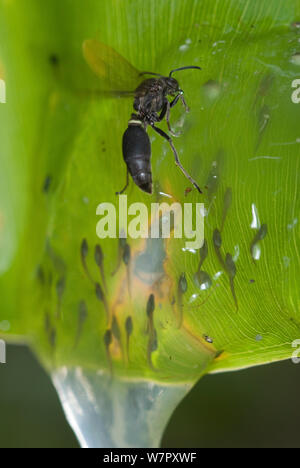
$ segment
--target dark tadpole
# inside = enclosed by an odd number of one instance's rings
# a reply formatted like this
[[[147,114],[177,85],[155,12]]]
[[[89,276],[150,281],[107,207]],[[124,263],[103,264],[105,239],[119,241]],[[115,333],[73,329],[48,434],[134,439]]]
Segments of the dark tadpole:
[[[59,274],[64,275],[66,271],[66,265],[64,260],[54,249],[51,245],[50,241],[51,240],[47,239],[46,244],[46,250],[47,254],[51,260],[52,263],[54,268]]]
[[[44,321],[44,325],[47,336],[48,335],[50,330],[51,330],[51,321],[50,316],[48,312],[45,313]]]
[[[225,261],[226,267],[226,271],[228,275],[230,283],[230,287],[231,291],[236,307],[237,311],[238,309],[238,303],[235,291],[234,283],[234,279],[236,275],[236,266],[231,255],[232,254],[227,253],[226,256]]]
[[[88,244],[86,239],[84,238],[81,243],[80,250],[81,262],[84,270],[89,280],[93,283],[94,283],[94,281],[91,275],[87,266],[87,262],[86,262],[88,254],[89,249]]]
[[[54,53],[50,54],[48,58],[51,65],[55,67],[57,67],[58,66],[60,61],[58,55]]]
[[[186,278],[185,273],[182,273],[180,276],[178,284],[178,291],[182,294],[184,294],[187,290],[188,286]]]
[[[126,350],[127,360],[129,363],[130,359],[130,352],[129,354],[130,346],[130,336],[132,335],[133,329],[133,321],[131,316],[128,316],[126,319],[125,323],[126,337]]]
[[[54,350],[54,349],[56,345],[56,338],[57,336],[55,327],[53,326],[51,322],[51,318],[49,312],[46,312],[45,315],[44,321],[44,325],[47,337],[52,350]]]
[[[121,265],[122,259],[124,254],[124,250],[127,243],[125,238],[120,238],[118,244],[118,258],[116,267],[114,270],[111,274],[113,276],[117,273]]]
[[[221,266],[222,266],[223,270],[226,270],[226,266],[220,250],[222,245],[222,240],[220,231],[217,229],[215,229],[213,233],[213,243],[216,255]]]
[[[111,328],[112,334],[116,340],[117,340],[121,349],[122,349],[121,338],[121,333],[117,318],[115,317],[117,316],[113,315],[112,320]]]
[[[225,192],[223,206],[223,211],[221,225],[220,231],[222,232],[226,219],[232,203],[232,190],[231,188],[227,188]]]
[[[154,330],[154,334],[152,344],[152,352],[156,351],[158,348],[158,341],[157,332],[155,328]]]
[[[205,238],[202,246],[199,251],[200,255],[200,258],[198,268],[198,272],[200,271],[203,264],[208,255],[208,245],[206,240]]]
[[[36,276],[41,285],[44,285],[45,283],[45,273],[42,266],[40,264],[37,268],[36,272]]]
[[[76,348],[79,342],[80,338],[81,337],[84,324],[88,316],[88,313],[86,304],[84,300],[81,300],[78,306],[78,319],[76,336],[75,341],[74,348]]]
[[[205,290],[209,289],[212,285],[212,280],[208,273],[202,270],[198,271],[197,271],[194,276],[194,282],[197,287],[201,290]]]
[[[105,310],[106,314],[107,322],[109,321],[109,307],[108,302],[106,298],[106,296],[100,284],[101,283],[95,283],[95,290],[96,296],[99,301],[103,303]]]
[[[180,328],[182,324],[183,320],[183,296],[186,292],[188,288],[188,286],[186,278],[185,273],[182,273],[179,278],[177,290],[177,299],[178,319],[178,328]]]
[[[95,261],[99,269],[100,274],[105,291],[107,292],[107,287],[104,269],[103,262],[104,257],[102,249],[100,245],[98,243],[95,247],[95,250],[94,255]]]
[[[208,197],[210,201],[212,200],[218,189],[220,182],[221,174],[223,169],[224,157],[224,152],[221,148],[217,154],[215,159],[212,163],[211,167],[205,186],[207,187],[208,193]]]
[[[274,81],[274,75],[267,73],[268,74],[264,75],[259,84],[258,88],[253,105],[254,108],[260,107],[264,105],[264,99],[270,91],[270,89]]]
[[[52,349],[54,349],[56,345],[57,335],[56,329],[53,327],[52,327],[49,333],[49,341]]]
[[[222,245],[222,240],[220,231],[217,229],[216,228],[213,232],[213,243],[215,247],[215,248],[220,249]]]
[[[258,120],[258,135],[255,147],[255,152],[257,151],[261,143],[267,127],[270,121],[270,110],[268,106],[264,105],[263,106],[259,111]]]
[[[62,298],[65,290],[66,280],[64,276],[63,276],[59,278],[56,284],[57,305],[56,313],[58,320],[61,316],[61,310]]]
[[[110,352],[110,346],[112,342],[112,333],[110,329],[106,329],[105,333],[103,338],[106,352],[107,361],[108,363],[111,376],[113,376],[113,371],[112,360]]]
[[[124,248],[123,255],[123,261],[126,266],[127,277],[128,293],[131,298],[131,249],[129,245],[129,244],[126,243]]]
[[[157,336],[156,331],[154,327],[154,318],[155,302],[155,298],[153,294],[151,294],[148,299],[146,308],[146,312],[148,320],[147,327],[147,332],[149,336],[148,340],[147,351],[147,360],[149,367],[153,370],[155,370],[153,365],[152,362],[152,353],[156,348],[157,350],[157,344],[155,348],[155,343],[157,343]]]
[[[150,295],[147,302],[146,311],[147,316],[149,320],[152,320],[154,311],[155,309],[155,298],[154,294],[150,294]]]
[[[155,367],[153,366],[152,359],[152,353],[158,349],[158,345],[157,332],[155,328],[154,327],[152,331],[149,335],[148,343],[147,348],[147,361],[149,366],[152,370],[156,371]]]
[[[196,286],[200,289],[208,289],[212,284],[212,282],[210,276],[206,272],[201,270],[201,268],[204,262],[208,255],[208,245],[206,239],[204,239],[204,241],[203,245],[200,249],[200,258],[198,268],[195,274],[194,275],[194,282]]]
[[[123,257],[122,256],[124,264],[127,266],[129,265],[131,257],[131,250],[129,244],[126,243],[124,248]]]
[[[51,175],[47,175],[44,180],[42,188],[42,190],[46,195],[49,192],[52,181],[52,177]]]

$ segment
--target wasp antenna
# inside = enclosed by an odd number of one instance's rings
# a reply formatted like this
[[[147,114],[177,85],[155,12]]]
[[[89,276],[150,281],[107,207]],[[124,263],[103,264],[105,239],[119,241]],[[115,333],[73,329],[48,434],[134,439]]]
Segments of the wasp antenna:
[[[145,75],[153,75],[162,77],[164,75],[159,74],[159,73],[144,71],[143,71],[139,73],[140,76]]]
[[[171,77],[172,73],[183,70],[188,69],[197,69],[201,70],[201,67],[197,66],[185,66],[187,67],[182,67],[175,69],[170,72],[169,77]]]

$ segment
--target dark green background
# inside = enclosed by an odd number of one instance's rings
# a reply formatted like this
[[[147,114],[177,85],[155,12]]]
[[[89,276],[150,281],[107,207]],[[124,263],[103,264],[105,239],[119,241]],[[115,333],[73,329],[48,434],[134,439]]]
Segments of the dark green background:
[[[173,415],[165,433],[162,445],[168,447],[300,447],[299,433],[300,411],[299,398],[300,366],[286,361],[270,365],[253,368],[238,372],[208,376],[201,380],[179,406]],[[20,346],[7,346],[7,364],[0,364],[0,447],[78,447],[77,442],[65,419],[54,389],[47,375],[27,348]]]

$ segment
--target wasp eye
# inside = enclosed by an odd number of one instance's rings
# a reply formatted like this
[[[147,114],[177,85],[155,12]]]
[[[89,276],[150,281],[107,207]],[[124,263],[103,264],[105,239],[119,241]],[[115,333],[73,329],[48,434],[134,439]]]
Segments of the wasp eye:
[[[179,94],[182,95],[184,94],[184,91],[180,89],[179,90]]]

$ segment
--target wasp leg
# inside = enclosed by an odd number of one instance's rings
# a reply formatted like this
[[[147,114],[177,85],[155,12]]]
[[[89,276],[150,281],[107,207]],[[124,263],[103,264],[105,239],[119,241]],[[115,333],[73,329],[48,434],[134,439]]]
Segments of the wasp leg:
[[[198,191],[199,193],[203,193],[202,192],[199,186],[183,167],[180,161],[176,150],[173,144],[173,142],[171,138],[163,131],[159,128],[154,126],[155,125],[151,125],[154,130],[169,142],[175,158],[175,162],[177,166],[178,166],[185,176],[192,184]]]
[[[168,100],[167,102],[166,115],[166,120],[170,134],[173,136],[177,137],[181,135],[183,133],[181,132],[177,132],[177,133],[172,131],[170,123],[170,109],[176,105],[178,101],[181,96],[179,93],[170,104]]]
[[[115,193],[117,194],[115,195],[121,195],[127,188],[129,184],[129,173],[127,169],[126,182],[126,184],[124,188],[120,191]]]
[[[163,105],[162,110],[159,116],[158,115],[158,120],[157,120],[158,122],[162,121],[166,114],[168,105],[170,104],[168,100],[166,99]]]
[[[174,107],[177,103],[179,99],[181,96],[181,94],[178,94],[170,104],[170,108]]]
[[[183,94],[180,94],[178,95],[181,100],[186,112],[188,113],[190,110],[187,104],[186,103],[185,98],[184,100]]]
[[[169,131],[172,136],[176,137],[180,136],[181,132],[179,133],[174,132],[171,127],[170,122],[170,108],[178,102],[179,96],[179,94],[171,103],[166,99],[161,112],[159,116],[158,117],[158,122],[162,121],[166,114],[166,120],[168,128]]]

